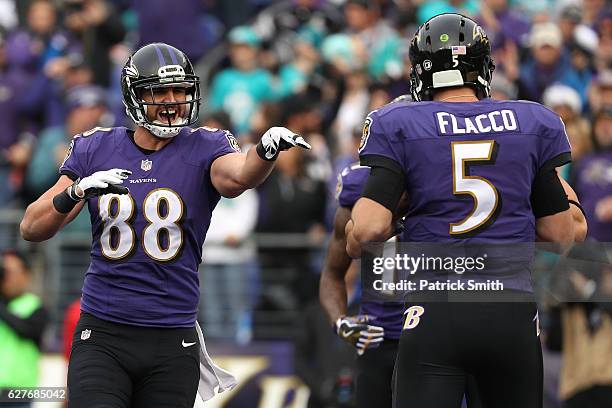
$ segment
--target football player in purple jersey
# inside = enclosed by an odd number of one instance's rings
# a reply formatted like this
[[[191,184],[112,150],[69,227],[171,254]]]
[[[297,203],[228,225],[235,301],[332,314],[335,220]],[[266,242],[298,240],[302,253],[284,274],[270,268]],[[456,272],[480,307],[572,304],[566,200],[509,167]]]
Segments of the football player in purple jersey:
[[[361,301],[359,315],[353,316],[347,315],[347,288],[345,282],[345,277],[352,261],[346,252],[345,227],[351,216],[351,209],[360,196],[370,171],[369,167],[355,163],[342,170],[338,177],[337,198],[339,206],[335,214],[332,233],[320,282],[320,301],[330,320],[337,335],[354,346],[358,354],[356,380],[356,401],[358,407],[391,407],[391,387],[393,370],[403,317],[403,303],[390,303]]]
[[[355,163],[344,168],[338,176],[337,199],[339,206],[335,213],[333,229],[320,282],[320,301],[337,335],[355,347],[357,352],[356,397],[357,408],[382,407],[392,407],[392,379],[405,308],[402,302],[361,300],[359,315],[349,316],[347,312],[347,290],[345,278],[351,263],[351,259],[346,252],[346,244],[345,227],[351,217],[351,211],[356,201],[360,198],[371,168]],[[469,408],[481,407],[473,378],[468,378],[466,386],[466,397]],[[400,218],[407,207],[407,198],[403,198],[395,211],[396,218]],[[396,98],[395,103],[404,101]]]
[[[388,105],[368,115],[360,149],[360,162],[372,168],[362,196],[356,203],[347,226],[347,252],[353,257],[360,257],[363,246],[370,242],[384,242],[393,232],[393,211],[405,191],[410,201],[401,241],[441,243],[447,248],[471,244],[530,244],[537,239],[555,243],[561,252],[569,249],[576,236],[570,203],[555,169],[571,160],[570,147],[562,121],[555,113],[536,103],[521,101],[497,101],[490,99],[490,83],[494,67],[490,54],[490,43],[482,28],[473,20],[458,14],[441,14],[420,26],[410,44],[412,103]],[[498,301],[502,295],[513,302],[475,302],[469,293],[451,293],[463,302],[433,301],[409,302],[398,350],[394,388],[395,407],[454,408],[460,405],[467,373],[475,377],[480,398],[486,407],[542,407],[542,359],[536,305],[533,298],[529,267],[510,269],[511,275],[502,275],[504,292],[480,291]],[[429,300],[448,299],[449,291],[431,291]],[[451,272],[453,281],[461,284],[463,276]],[[490,277],[497,270],[483,270]]]
[[[69,407],[192,407],[198,389],[201,353],[196,325],[199,297],[198,265],[201,261],[201,250],[213,210],[221,196],[234,197],[264,181],[271,171],[280,152],[295,146],[310,148],[303,139],[286,128],[274,127],[267,131],[256,146],[242,154],[236,140],[228,131],[209,128],[191,128],[197,121],[201,99],[198,79],[189,60],[182,51],[160,42],[141,47],[128,60],[120,76],[126,113],[137,125],[135,131],[121,127],[109,129],[97,128],[74,137],[60,171],[61,176],[55,185],[28,207],[20,226],[23,238],[30,241],[41,241],[51,238],[87,204],[92,224],[91,262],[84,279],[80,319],[74,336],[68,374]]]

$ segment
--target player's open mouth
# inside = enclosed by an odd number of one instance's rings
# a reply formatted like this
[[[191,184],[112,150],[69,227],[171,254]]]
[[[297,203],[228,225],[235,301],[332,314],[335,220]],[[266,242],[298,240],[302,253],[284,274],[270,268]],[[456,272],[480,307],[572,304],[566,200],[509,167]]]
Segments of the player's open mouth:
[[[158,113],[158,115],[161,121],[167,123],[173,123],[178,117],[178,110],[174,108],[169,108],[163,110]]]

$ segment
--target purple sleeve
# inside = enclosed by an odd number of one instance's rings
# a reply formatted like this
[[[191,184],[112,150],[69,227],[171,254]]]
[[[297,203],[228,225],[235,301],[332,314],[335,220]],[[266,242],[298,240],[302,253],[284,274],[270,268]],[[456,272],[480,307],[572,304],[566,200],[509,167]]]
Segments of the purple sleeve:
[[[88,175],[86,167],[87,159],[87,140],[79,135],[75,135],[70,144],[65,157],[59,169],[59,173],[62,175],[66,175],[74,180]]]
[[[538,163],[538,171],[544,168],[559,167],[571,161],[571,146],[567,136],[564,124],[561,118],[555,113],[543,107],[544,114],[540,115],[543,127],[540,133],[540,141]]]
[[[226,130],[220,130],[212,134],[212,145],[210,149],[210,157],[208,165],[209,169],[215,159],[224,155],[232,153],[241,152],[239,144],[237,140],[232,133]]]
[[[346,168],[339,174],[338,178],[337,197],[339,205],[343,207],[353,207],[357,200],[360,198],[369,174],[369,168],[362,167],[360,166],[356,168],[352,166]]]
[[[385,118],[380,118],[377,111],[373,111],[367,117],[364,123],[361,141],[359,148],[359,153],[361,164],[365,166],[370,166],[376,163],[372,158],[377,156],[386,158],[396,163],[400,168],[404,168],[403,164],[402,155],[392,146],[402,146],[399,140],[394,140],[397,136],[394,132],[390,132],[389,128],[392,123],[388,124],[385,122]]]

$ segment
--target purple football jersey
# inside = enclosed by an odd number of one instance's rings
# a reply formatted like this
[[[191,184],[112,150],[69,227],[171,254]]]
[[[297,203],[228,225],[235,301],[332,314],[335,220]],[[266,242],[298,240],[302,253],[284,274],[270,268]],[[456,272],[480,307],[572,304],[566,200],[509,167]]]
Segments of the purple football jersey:
[[[198,267],[201,261],[201,250],[214,208],[220,197],[210,180],[210,168],[213,161],[223,155],[239,150],[232,135],[224,131],[185,128],[167,145],[161,150],[146,154],[137,147],[126,128],[96,129],[74,137],[67,157],[60,168],[60,172],[73,178],[90,176],[94,172],[117,168],[133,171],[124,184],[131,192],[125,195],[108,194],[87,200],[92,227],[91,263],[85,275],[81,306],[82,310],[105,320],[135,325],[161,327],[193,327],[198,309],[199,293]]]
[[[356,202],[361,196],[364,187],[370,172],[370,168],[366,166],[362,166],[357,163],[353,163],[342,170],[338,176],[338,182],[336,194],[337,199],[340,206],[345,207],[352,208]]]
[[[403,322],[403,313],[405,309],[403,303],[374,301],[362,300],[360,307],[360,314],[366,314],[374,317],[372,324],[383,327],[385,331],[385,338],[397,340],[401,334],[401,329]],[[345,207],[352,208],[361,195],[364,188],[370,172],[370,168],[366,166],[362,166],[357,163],[355,163],[342,170],[338,177],[338,181],[337,198],[340,206]]]
[[[486,99],[472,103],[426,102],[391,104],[371,113],[367,118],[359,151],[362,164],[369,164],[377,155],[392,160],[403,169],[410,204],[402,237],[402,242],[520,243],[535,242],[535,221],[530,201],[532,183],[538,171],[545,167],[556,167],[571,161],[570,146],[560,117],[540,104],[524,101],[500,101]],[[524,273],[509,288],[532,291],[528,273]]]

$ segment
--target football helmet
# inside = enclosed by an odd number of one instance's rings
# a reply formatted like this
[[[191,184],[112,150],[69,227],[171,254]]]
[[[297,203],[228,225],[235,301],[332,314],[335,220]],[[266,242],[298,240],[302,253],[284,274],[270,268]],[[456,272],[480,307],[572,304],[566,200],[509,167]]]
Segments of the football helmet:
[[[435,89],[459,86],[470,86],[475,88],[479,99],[490,97],[490,84],[495,66],[491,57],[491,49],[489,40],[482,27],[473,20],[460,14],[447,13],[438,15],[432,18],[419,27],[410,44],[409,51],[409,57],[412,65],[410,77],[411,87],[411,93],[415,101],[432,100]]]
[[[153,43],[142,47],[130,57],[123,68],[121,76],[122,98],[128,116],[138,125],[144,127],[157,137],[168,138],[176,136],[183,127],[194,124],[198,118],[201,98],[199,77],[195,75],[192,64],[184,53],[176,48],[163,43]],[[185,102],[174,101],[170,102],[156,101],[154,89],[161,87],[185,88],[186,97]],[[157,119],[151,120],[147,114],[147,110],[156,106],[161,106],[167,121]],[[145,93],[149,93],[151,101],[147,102],[144,98]],[[185,105],[185,109],[177,109],[177,105]]]

